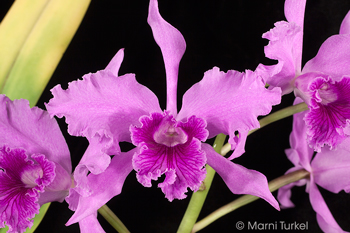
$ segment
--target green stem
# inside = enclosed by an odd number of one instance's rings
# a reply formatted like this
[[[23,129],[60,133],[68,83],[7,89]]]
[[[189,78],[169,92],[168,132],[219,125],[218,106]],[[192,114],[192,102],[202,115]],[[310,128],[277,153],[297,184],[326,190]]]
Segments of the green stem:
[[[206,165],[206,168],[207,172],[206,177],[203,182],[203,188],[192,194],[192,196],[186,211],[180,224],[179,228],[177,232],[180,233],[190,233],[194,225],[198,218],[200,212],[205,201],[207,195],[209,191],[211,184],[215,174],[215,170],[208,165]],[[220,152],[226,138],[226,135],[222,134],[218,134],[216,138],[213,145],[214,150],[219,153]]]
[[[130,233],[130,232],[118,217],[111,211],[107,205],[103,205],[102,207],[98,209],[98,211],[111,225],[112,226],[120,233]]]
[[[269,124],[274,122],[285,118],[291,116],[296,113],[300,112],[305,111],[309,108],[308,107],[304,102],[299,104],[291,106],[285,108],[275,112],[259,120],[260,126],[260,128],[254,129],[250,131],[248,135],[256,131]],[[227,142],[222,148],[221,153],[222,155],[226,155],[231,149],[231,145]]]
[[[254,201],[260,198],[255,196],[249,195],[244,195],[229,203],[213,212],[212,213],[195,224],[191,232],[192,233],[197,232],[207,226],[221,217],[241,207]],[[281,187],[293,182],[309,177],[309,172],[303,169],[301,169],[282,176],[275,179],[269,182],[269,188],[271,192],[275,191]]]

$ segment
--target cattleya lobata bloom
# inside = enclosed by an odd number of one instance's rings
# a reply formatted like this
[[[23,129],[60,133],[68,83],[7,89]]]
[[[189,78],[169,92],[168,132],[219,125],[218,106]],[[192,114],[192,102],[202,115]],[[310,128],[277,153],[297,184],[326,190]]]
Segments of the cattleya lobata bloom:
[[[311,147],[318,151],[326,144],[333,148],[344,140],[349,137],[350,133],[350,11],[345,17],[341,25],[339,34],[329,37],[321,46],[316,56],[307,62],[303,68],[301,67],[302,53],[304,15],[306,0],[285,0],[285,15],[288,22],[282,21],[275,23],[275,28],[263,34],[263,38],[271,40],[265,48],[265,53],[267,58],[278,60],[278,64],[271,66],[259,65],[256,71],[260,74],[271,87],[282,87],[282,94],[288,94],[294,90],[295,95],[302,98],[308,106],[310,110],[305,116],[305,120],[307,127],[307,139]]]
[[[167,104],[165,112],[161,110],[157,97],[147,88],[136,81],[134,73],[118,76],[119,68],[123,59],[123,50],[119,51],[104,70],[85,75],[83,79],[70,83],[67,90],[63,90],[59,85],[52,89],[53,97],[46,106],[52,116],[65,117],[68,124],[68,131],[71,135],[87,137],[89,145],[80,163],[74,173],[76,184],[67,201],[75,212],[67,225],[80,221],[106,203],[114,196],[119,194],[126,177],[134,169],[139,182],[149,188],[152,182],[165,173],[165,180],[158,185],[169,201],[186,198],[187,187],[196,192],[205,177],[206,171],[204,166],[206,163],[213,167],[224,180],[231,191],[237,194],[251,194],[261,197],[278,209],[280,208],[268,188],[266,177],[257,171],[247,169],[230,161],[244,153],[244,145],[249,130],[259,127],[257,116],[269,114],[272,105],[280,103],[281,93],[280,88],[266,90],[263,81],[252,70],[242,73],[235,71],[222,72],[216,67],[206,72],[202,81],[194,85],[184,94],[182,109],[177,113],[177,84],[179,63],[185,51],[186,43],[181,33],[163,19],[159,13],[157,0],[150,0],[148,22],[152,29],[154,38],[161,50],[165,65],[167,84]],[[230,135],[229,142],[235,150],[229,159],[217,154],[212,147],[204,142],[220,133]],[[121,141],[131,142],[137,147],[127,152],[121,152],[119,145]],[[240,137],[234,136],[237,130]]]
[[[39,211],[40,206],[46,203],[54,201],[62,202],[68,194],[72,183],[71,172],[72,171],[68,147],[55,119],[51,119],[47,112],[35,107],[31,109],[27,100],[16,100],[12,101],[4,95],[0,95],[0,176],[0,228],[4,228],[6,224],[9,228],[9,232],[23,232],[34,224],[32,219]]]
[[[318,185],[327,190],[334,193],[337,193],[343,190],[350,193],[350,138],[345,139],[338,147],[337,150],[330,150],[330,146],[325,146],[322,150],[313,157],[314,151],[307,145],[306,136],[307,128],[303,119],[306,113],[302,112],[294,115],[293,128],[290,138],[291,149],[286,150],[287,158],[296,166],[292,168],[286,173],[292,172],[296,170],[303,169],[307,170],[310,174],[309,178],[298,181],[285,186],[279,189],[278,194],[278,199],[280,202],[282,207],[286,208],[295,206],[290,200],[291,194],[291,188],[296,185],[300,186],[306,184],[306,190],[309,194],[310,201],[313,208],[317,214],[317,220],[322,230],[327,233],[344,232],[339,226],[333,217],[322,196],[317,186]],[[298,97],[295,102],[299,103],[303,101]]]
[[[65,140],[55,119],[51,119],[48,113],[36,107],[30,109],[28,101],[23,99],[12,101],[4,95],[0,95],[0,132],[0,228],[9,227],[8,232],[24,232],[27,228],[32,226],[34,216],[39,213],[40,206],[46,203],[56,201],[61,202],[67,197],[72,186],[72,179],[71,174],[72,170],[69,150]],[[97,211],[88,216],[80,222],[80,229],[82,233],[95,232],[104,232],[97,220]]]

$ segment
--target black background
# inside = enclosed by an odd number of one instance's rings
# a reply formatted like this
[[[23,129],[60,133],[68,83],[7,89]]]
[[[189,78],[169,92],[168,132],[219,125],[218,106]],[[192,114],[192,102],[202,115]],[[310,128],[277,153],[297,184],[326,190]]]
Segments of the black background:
[[[268,41],[261,38],[262,34],[270,29],[276,21],[285,20],[283,11],[284,1],[280,0],[251,1],[241,0],[232,1],[218,0],[213,1],[201,0],[176,1],[159,0],[159,9],[164,19],[181,31],[187,43],[187,50],[180,64],[178,96],[179,110],[181,106],[181,98],[185,91],[196,82],[200,81],[204,72],[217,65],[223,71],[230,69],[241,71],[248,69],[254,70],[259,63],[270,64],[275,62],[264,57],[263,47]],[[154,41],[151,30],[146,21],[148,12],[148,1],[121,0],[111,1],[93,0],[81,25],[63,57],[37,106],[44,108],[44,102],[48,102],[51,97],[50,89],[60,83],[65,89],[68,82],[75,80],[87,73],[103,69],[116,52],[121,48],[125,48],[125,57],[119,73],[135,73],[138,81],[152,90],[158,97],[162,108],[165,108],[165,72],[160,50]],[[133,171],[126,180],[121,194],[110,201],[108,205],[125,224],[131,232],[176,232],[190,199],[191,191],[186,199],[169,202],[154,181],[152,188],[145,188],[136,181]],[[269,181],[281,175],[292,166],[284,154],[284,150],[289,147],[289,135],[291,130],[292,118],[287,118],[262,129],[248,137],[245,154],[233,162],[264,173]],[[200,232],[236,232],[236,221],[266,223],[272,223],[280,221],[304,223],[308,222],[309,228],[307,232],[321,232],[316,221],[316,215],[311,206],[304,186],[293,189],[292,199],[297,207],[278,212],[264,201],[260,200],[236,210],[213,223]],[[303,63],[315,56],[319,47],[325,39],[338,32],[340,24],[350,7],[350,0],[308,0],[306,8],[304,35]],[[63,226],[72,214],[65,203],[53,203],[37,232],[79,232],[78,223],[68,227]],[[320,188],[322,194],[339,225],[345,230],[350,231],[350,196],[344,193],[334,194]],[[225,204],[238,197],[231,193],[217,174],[206,202],[200,215],[200,219]],[[68,136],[64,120],[58,119],[72,154],[73,167],[77,165],[88,144],[86,139]],[[294,97],[290,94],[282,98],[282,104],[273,108],[274,111],[292,104]],[[1,17],[3,17],[13,1],[1,0],[0,5]],[[100,222],[106,232],[115,232],[100,215]]]

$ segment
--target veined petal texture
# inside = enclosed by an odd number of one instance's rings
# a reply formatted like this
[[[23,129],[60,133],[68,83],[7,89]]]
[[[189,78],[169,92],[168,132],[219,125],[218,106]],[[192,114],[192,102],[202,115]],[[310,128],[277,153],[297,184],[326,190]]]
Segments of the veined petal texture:
[[[166,176],[164,182],[158,185],[165,194],[169,201],[185,198],[188,186],[192,191],[197,191],[206,174],[204,166],[206,162],[205,154],[201,149],[201,142],[206,140],[208,133],[205,127],[206,125],[204,120],[193,116],[189,118],[187,122],[176,122],[174,117],[165,112],[164,114],[160,113],[153,113],[149,116],[140,117],[141,127],[131,127],[133,144],[140,148],[140,152],[136,154],[133,159],[133,164],[134,168],[137,172],[137,178],[140,183],[146,187],[151,187],[151,180],[157,180],[163,173]]]
[[[153,111],[161,111],[159,105],[157,97],[146,87],[138,83],[135,78],[134,74],[127,74],[119,77],[115,75],[117,71],[113,69],[113,65],[119,67],[118,62],[112,61],[115,59],[120,59],[117,54],[106,68],[96,73],[90,73],[83,76],[83,80],[74,81],[70,83],[68,89],[64,90],[58,85],[52,89],[53,97],[46,106],[51,116],[65,117],[68,124],[68,132],[72,135],[86,137],[90,143],[88,151],[96,152],[101,156],[106,158],[102,161],[110,161],[107,156],[116,154],[120,152],[119,143],[121,141],[131,142],[129,128],[130,124],[138,124],[139,117]],[[96,166],[95,170],[89,170],[96,174],[101,172],[107,167],[109,162],[102,162],[100,166]]]
[[[326,144],[333,148],[334,148],[346,138],[350,135],[350,78],[345,76],[338,82],[329,77],[316,77],[309,85],[309,93],[311,97],[310,104],[310,110],[306,115],[304,119],[307,126],[307,134],[309,143],[316,151],[320,152],[321,148]]]
[[[206,72],[202,80],[191,87],[183,96],[183,105],[177,117],[177,120],[182,120],[194,115],[203,119],[207,122],[207,128],[209,132],[209,139],[220,133],[230,135],[229,141],[232,145],[232,149],[239,148],[232,154],[231,158],[237,157],[244,153],[245,138],[249,130],[260,127],[257,118],[260,115],[267,115],[271,110],[273,105],[279,104],[281,99],[281,93],[280,88],[275,88],[271,90],[267,90],[261,78],[257,76],[254,72],[248,70],[244,73],[230,70],[226,73],[221,71],[216,67]],[[235,130],[240,133],[239,139],[235,135]]]

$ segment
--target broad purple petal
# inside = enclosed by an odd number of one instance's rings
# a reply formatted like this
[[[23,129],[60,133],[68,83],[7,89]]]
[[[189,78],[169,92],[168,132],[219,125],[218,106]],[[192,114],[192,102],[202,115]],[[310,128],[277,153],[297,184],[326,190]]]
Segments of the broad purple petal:
[[[350,34],[341,34],[339,35],[335,35],[328,38],[321,46],[316,56],[312,59],[307,62],[303,68],[302,73],[315,72],[322,72],[329,75],[333,77],[342,77],[343,75],[350,74]]]
[[[338,146],[336,150],[331,150],[327,147],[324,147],[321,152],[316,155],[311,164],[312,166],[314,179],[317,184],[326,189],[332,192],[337,193],[343,190],[349,192],[350,190],[350,138],[347,138]]]
[[[159,103],[156,96],[147,88],[136,81],[134,74],[128,74],[119,77],[115,76],[112,65],[119,66],[119,63],[113,61],[106,69],[93,74],[88,74],[83,77],[83,80],[74,81],[70,83],[68,89],[63,91],[59,84],[51,90],[54,96],[46,106],[51,116],[56,115],[59,117],[65,116],[68,124],[68,131],[71,135],[80,136],[84,136],[90,141],[89,150],[97,153],[96,157],[103,157],[101,163],[97,164],[91,172],[98,174],[108,166],[109,156],[120,153],[119,141],[130,141],[129,125],[133,124],[137,124],[139,117],[153,111],[160,111]],[[114,59],[120,59],[117,54]],[[93,157],[94,155],[88,156]]]
[[[286,0],[284,9],[286,18],[288,22],[284,21],[276,22],[274,28],[262,35],[262,37],[269,40],[269,44],[265,48],[265,53],[266,57],[279,61],[277,65],[267,66],[261,64],[257,67],[256,71],[259,76],[263,77],[264,81],[273,87],[281,87],[282,91],[282,95],[287,94],[293,91],[293,87],[292,80],[300,74],[301,70],[302,55],[303,35],[304,16],[306,0]]]
[[[350,10],[344,18],[341,25],[340,29],[339,34],[350,34]]]
[[[271,59],[278,60],[278,64],[271,66],[259,65],[256,71],[259,75],[263,77],[265,82],[274,87],[282,87],[282,94],[288,94],[293,90],[292,81],[296,76],[300,74],[301,70],[302,44],[303,32],[302,27],[294,22],[289,22],[281,21],[275,23],[275,27],[268,32],[264,33],[262,37],[269,40],[269,44],[265,48],[265,56]]]
[[[167,109],[171,114],[175,116],[177,112],[177,85],[179,64],[182,57],[184,53],[186,48],[186,44],[184,39],[181,33],[175,28],[163,19],[159,13],[158,4],[157,0],[150,0],[149,8],[148,23],[151,26],[154,38],[156,42],[159,46],[162,52],[164,62],[166,71],[167,85]]]
[[[320,77],[314,80],[309,86],[309,91],[311,96],[310,107],[309,105],[310,110],[305,117],[305,121],[308,128],[307,132],[309,144],[318,151],[325,144],[326,144],[333,148],[340,143],[347,137],[349,136],[350,126],[350,77],[343,77],[339,82],[333,81],[330,77],[326,78]]]
[[[207,162],[222,178],[232,193],[237,194],[248,194],[252,195],[257,196],[265,200],[278,210],[280,209],[278,203],[269,190],[267,181],[266,177],[262,174],[254,170],[250,170],[239,165],[233,163],[229,160],[215,152],[215,150],[208,144],[202,142],[202,148],[205,152],[207,157]]]
[[[266,115],[271,111],[272,105],[280,103],[281,95],[280,89],[276,88],[271,90],[267,90],[262,80],[253,72],[248,70],[244,73],[231,70],[225,73],[214,67],[213,69],[206,72],[202,80],[191,87],[184,95],[182,108],[177,116],[177,120],[185,119],[190,116],[194,115],[203,119],[207,122],[207,128],[209,132],[209,138],[213,137],[220,133],[230,135],[229,142],[231,143],[232,149],[237,148],[233,154],[232,158],[240,156],[244,151],[245,138],[249,130],[260,127],[257,118],[260,115]],[[235,135],[235,130],[240,133],[239,140]]]
[[[97,175],[92,174],[88,174],[87,181],[91,190],[91,195],[86,197],[80,196],[78,201],[77,208],[74,214],[69,220],[66,225],[70,225],[74,223],[79,222],[90,215],[95,213],[98,209],[109,201],[113,197],[120,194],[123,185],[126,178],[133,169],[132,166],[132,157],[137,149],[134,149],[127,152],[113,157],[110,164],[106,170],[102,173]],[[77,200],[75,195],[69,202],[73,202]],[[69,203],[74,208],[75,203]]]
[[[205,128],[205,121],[194,116],[190,117],[187,122],[176,122],[172,116],[165,112],[164,114],[158,113],[152,113],[151,116],[145,116],[140,119],[142,127],[131,127],[133,144],[140,148],[140,152],[136,154],[133,159],[134,168],[137,172],[137,178],[140,183],[146,187],[151,187],[151,180],[156,180],[163,174],[167,175],[164,182],[158,185],[165,194],[169,201],[186,198],[187,187],[196,192],[205,177],[206,172],[204,166],[206,162],[205,154],[201,149],[201,145],[200,141],[205,141],[207,137],[208,133]]]
[[[64,138],[55,119],[51,119],[48,113],[36,107],[30,108],[28,101],[23,99],[12,101],[4,95],[0,95],[0,116],[1,114],[0,123],[0,146],[6,145],[12,148],[23,148],[30,154],[39,153],[45,155],[46,159],[59,164],[70,174],[72,170],[69,150]]]
[[[90,232],[97,233],[105,233],[105,232],[101,226],[97,219],[97,212],[94,212],[96,213],[90,215],[83,219],[79,222],[80,232],[83,233],[92,233]]]
[[[313,208],[317,214],[317,220],[321,229],[325,232],[340,233],[346,232],[339,227],[339,226],[332,215],[321,194],[313,180],[311,176],[309,195],[311,204]]]
[[[40,192],[44,192],[45,187],[51,183],[55,176],[54,171],[55,167],[54,163],[49,161],[42,155],[38,154],[32,156],[33,160],[29,158],[24,150],[20,149],[11,149],[8,147],[2,147],[0,150],[0,227],[4,227],[4,221],[9,227],[9,232],[24,232],[27,227],[31,227],[33,223],[32,219],[39,211],[40,206],[37,202]]]

